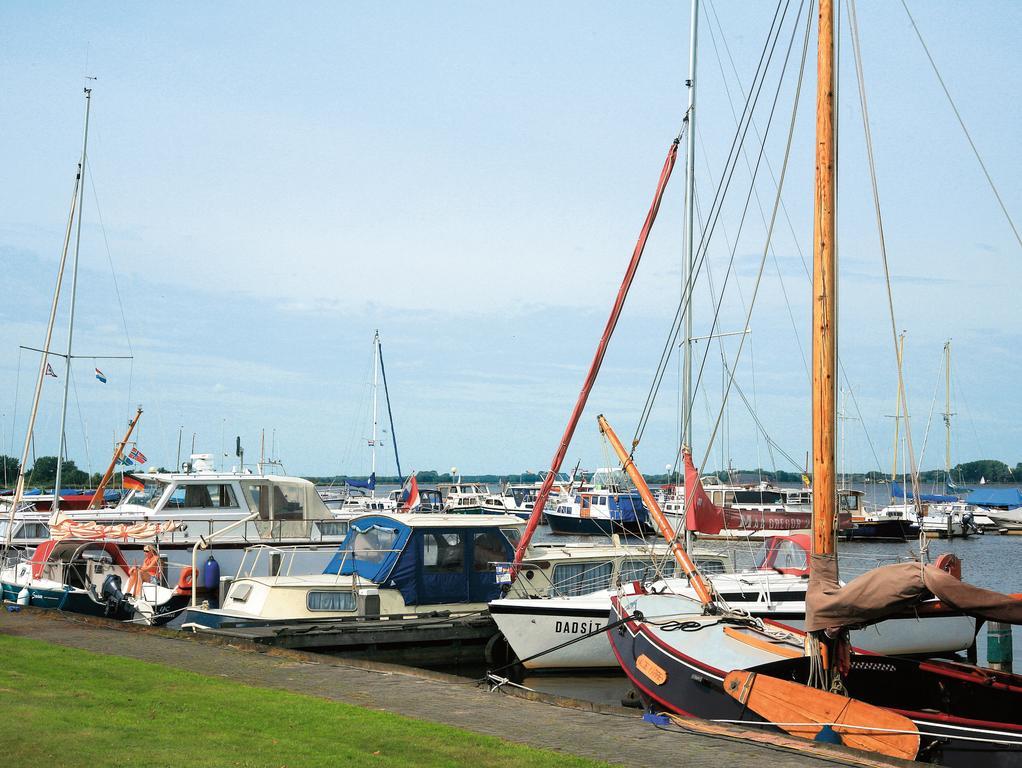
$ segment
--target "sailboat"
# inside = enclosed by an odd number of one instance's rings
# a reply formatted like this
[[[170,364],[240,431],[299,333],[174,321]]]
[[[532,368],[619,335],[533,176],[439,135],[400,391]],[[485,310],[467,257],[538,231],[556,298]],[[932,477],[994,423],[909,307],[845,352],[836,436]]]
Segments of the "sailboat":
[[[152,622],[171,617],[174,609],[183,605],[185,594],[159,584],[161,566],[156,548],[148,545],[145,563],[133,566],[126,561],[118,544],[105,538],[150,540],[177,525],[153,524],[147,520],[136,526],[97,527],[93,524],[78,524],[67,516],[62,508],[61,477],[66,448],[66,423],[75,314],[75,308],[92,90],[86,87],[83,143],[57,276],[16,485],[3,530],[3,564],[0,570],[0,590],[6,599],[65,610],[127,618],[138,614]],[[25,493],[26,467],[45,377],[50,367],[51,343],[73,228],[75,236],[65,370],[54,493],[46,526],[37,525],[51,537],[30,552],[20,550],[10,558],[17,517],[29,515],[21,506]],[[90,495],[86,507],[99,500],[99,492]],[[23,521],[19,530],[27,528]]]
[[[378,498],[376,492],[377,478],[377,447],[382,444],[379,434],[379,401],[378,394],[380,378],[382,378],[391,438],[399,481],[403,483],[400,462],[382,353],[382,344],[378,329],[374,331],[373,346],[372,419],[372,437],[367,441],[371,451],[371,471],[368,480],[347,479],[344,493],[324,495],[324,500],[328,508],[338,511],[344,517],[371,512],[392,512],[399,508],[401,500],[394,494]]]
[[[1022,600],[967,585],[947,572],[924,563],[905,563],[877,568],[842,586],[837,577],[835,448],[836,315],[834,83],[834,8],[832,0],[819,0],[819,15],[813,305],[813,381],[814,511],[805,632],[767,621],[751,622],[704,589],[697,589],[700,605],[673,595],[648,593],[620,594],[612,600],[611,620],[622,624],[608,635],[623,668],[647,705],[662,711],[731,722],[751,722],[804,737],[831,741],[892,756],[956,766],[1022,766],[1022,677],[966,664],[854,653],[849,642],[849,628],[878,624],[881,632],[887,620],[903,611],[917,612],[924,632],[928,616],[957,612],[992,621],[1022,624]]]

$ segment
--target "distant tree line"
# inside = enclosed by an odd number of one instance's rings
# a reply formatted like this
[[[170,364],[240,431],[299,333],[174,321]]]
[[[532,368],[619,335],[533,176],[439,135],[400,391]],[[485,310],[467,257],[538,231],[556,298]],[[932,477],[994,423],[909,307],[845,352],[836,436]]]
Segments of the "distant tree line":
[[[1013,468],[1000,460],[984,459],[958,464],[951,469],[951,478],[958,483],[976,484],[983,478],[989,483],[1022,483],[1022,462],[1017,463]],[[440,473],[434,470],[417,471],[418,482],[427,485],[455,482],[459,476],[464,482],[497,483],[534,483],[541,479],[537,473],[485,474],[452,476],[449,472]],[[758,468],[754,469],[711,473],[723,482],[732,481],[745,483],[764,481],[776,483],[801,483],[802,473]],[[44,456],[36,459],[27,474],[26,487],[49,489],[55,484],[57,459],[53,456]],[[100,473],[90,473],[79,468],[73,460],[64,460],[62,468],[61,484],[66,488],[96,487],[102,478]],[[0,483],[14,487],[20,465],[18,459],[0,454]],[[309,480],[322,485],[343,485],[347,479],[366,481],[365,475],[335,475],[331,476],[308,476]],[[846,473],[845,477],[854,482],[879,482],[889,479],[889,474],[873,470],[865,473]],[[676,474],[643,475],[647,482],[653,485],[661,485],[681,481],[681,476]],[[941,483],[946,477],[945,469],[920,471],[920,481],[926,483]],[[406,478],[390,475],[376,477],[379,484],[397,484]],[[133,471],[142,471],[138,466]]]
[[[37,458],[26,474],[26,488],[53,489],[56,481],[57,458],[53,456],[43,456]],[[102,474],[97,472],[91,474],[77,466],[74,460],[64,460],[61,469],[61,485],[65,488],[96,488],[102,479]],[[19,459],[0,454],[0,486],[5,485],[11,489],[15,486],[20,466]],[[136,466],[126,471],[142,471],[140,467]],[[162,467],[157,471],[166,471]]]

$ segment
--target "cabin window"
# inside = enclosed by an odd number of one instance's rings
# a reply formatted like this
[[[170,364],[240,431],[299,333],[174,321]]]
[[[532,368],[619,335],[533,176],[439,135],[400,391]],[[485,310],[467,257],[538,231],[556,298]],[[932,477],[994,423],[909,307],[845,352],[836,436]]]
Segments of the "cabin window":
[[[155,509],[163,494],[167,486],[163,483],[151,480],[147,480],[144,485],[144,489],[140,491],[136,491],[132,497],[132,503],[140,504],[151,509]]]
[[[231,602],[246,602],[252,591],[252,584],[240,584],[231,590],[230,596]]]
[[[425,572],[430,573],[461,573],[464,568],[464,547],[461,533],[452,532],[427,532],[422,535],[424,548],[423,557]]]
[[[258,511],[260,520],[268,521],[270,518],[269,496],[266,485],[259,484],[252,482],[242,482],[242,489],[249,503],[251,510]]]
[[[327,537],[343,537],[347,534],[348,528],[348,523],[344,521],[327,521],[319,520],[316,524],[322,536]]]
[[[715,559],[701,559],[697,558],[693,561],[696,567],[702,574],[721,574],[726,573],[725,565],[721,560]],[[665,576],[668,574],[665,571]]]
[[[228,484],[190,484],[184,486],[184,495],[183,506],[187,508],[238,508],[238,503],[232,487]]]
[[[517,548],[521,538],[521,531],[517,528],[500,528],[503,534],[513,547]]]
[[[293,484],[273,484],[272,488],[273,500],[273,516],[275,520],[302,520],[304,516],[304,502],[305,490],[304,486]]]
[[[44,524],[36,523],[26,523],[16,530],[12,538],[19,539],[44,539],[48,538],[49,534],[48,528]]]
[[[310,591],[307,595],[307,608],[311,611],[354,611],[356,607],[356,601],[354,593],[349,591]]]
[[[601,563],[566,563],[555,566],[553,573],[553,585],[556,594],[566,596],[576,596],[583,595],[609,588],[613,569],[613,562]]]
[[[507,555],[505,549],[505,539],[495,530],[474,534],[474,541],[473,570],[479,572],[495,570],[495,564],[507,562]]]
[[[395,529],[373,525],[366,530],[356,529],[356,534],[351,543],[350,548],[353,558],[360,562],[367,562],[377,564],[381,563],[393,551],[399,532]]]
[[[636,581],[650,581],[669,576],[673,573],[673,561],[662,562],[655,565],[651,560],[629,560],[622,561],[619,574],[619,583],[628,583]]]
[[[858,505],[859,498],[857,494],[845,494],[841,496],[841,508],[846,511],[855,512],[859,510],[859,503]]]

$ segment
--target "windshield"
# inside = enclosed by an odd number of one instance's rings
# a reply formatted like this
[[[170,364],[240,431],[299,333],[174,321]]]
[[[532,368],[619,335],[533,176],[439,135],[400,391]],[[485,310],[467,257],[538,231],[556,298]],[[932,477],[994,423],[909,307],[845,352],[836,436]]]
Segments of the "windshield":
[[[155,509],[167,486],[164,482],[154,479],[146,479],[144,489],[135,491],[130,498],[131,503],[141,505],[151,509]]]

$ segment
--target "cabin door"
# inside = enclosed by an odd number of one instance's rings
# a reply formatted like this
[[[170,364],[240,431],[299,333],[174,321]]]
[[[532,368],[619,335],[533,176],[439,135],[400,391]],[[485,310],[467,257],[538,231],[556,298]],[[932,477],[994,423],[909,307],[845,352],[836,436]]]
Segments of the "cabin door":
[[[496,565],[512,562],[514,554],[507,540],[498,529],[471,532],[469,565],[471,570],[470,577],[470,602],[488,602],[501,596],[500,586],[496,581]]]
[[[467,531],[440,528],[423,530],[417,534],[421,566],[417,575],[419,604],[459,603],[469,601],[469,584],[468,574],[470,547]]]

